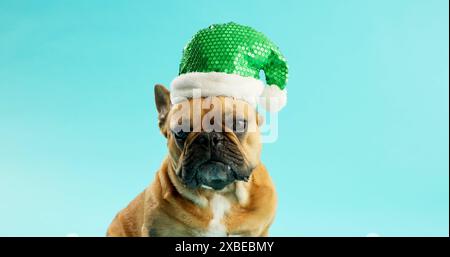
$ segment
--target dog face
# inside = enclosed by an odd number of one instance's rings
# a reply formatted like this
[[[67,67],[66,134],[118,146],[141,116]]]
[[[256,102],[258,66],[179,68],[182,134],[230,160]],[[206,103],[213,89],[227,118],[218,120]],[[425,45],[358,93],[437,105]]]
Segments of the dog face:
[[[219,97],[192,99],[174,105],[170,105],[170,92],[162,86],[158,85],[155,88],[155,99],[159,117],[159,124],[161,131],[167,139],[170,157],[176,174],[187,187],[194,189],[201,187],[211,188],[215,190],[220,190],[237,180],[247,181],[252,171],[259,163],[261,148],[260,135],[258,126],[261,122],[261,118],[247,102],[226,97]]]

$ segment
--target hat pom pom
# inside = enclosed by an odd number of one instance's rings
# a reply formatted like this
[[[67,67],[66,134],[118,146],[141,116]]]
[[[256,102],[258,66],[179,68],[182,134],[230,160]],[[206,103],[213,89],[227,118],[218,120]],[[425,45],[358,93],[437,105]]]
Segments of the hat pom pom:
[[[266,111],[273,112],[277,112],[279,111],[286,105],[287,101],[287,93],[286,89],[282,90],[276,85],[269,85],[264,88],[264,89],[260,97],[260,104]]]

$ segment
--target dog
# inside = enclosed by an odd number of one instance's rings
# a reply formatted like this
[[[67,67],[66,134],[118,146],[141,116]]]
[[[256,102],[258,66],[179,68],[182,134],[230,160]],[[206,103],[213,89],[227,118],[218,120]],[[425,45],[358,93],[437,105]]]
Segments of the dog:
[[[156,108],[158,112],[158,121],[161,132],[167,139],[168,155],[157,172],[154,181],[122,210],[114,218],[107,231],[107,236],[233,236],[268,236],[269,228],[274,220],[277,201],[275,189],[267,170],[260,160],[260,155],[262,147],[259,128],[263,119],[253,107],[246,102],[228,97],[217,97],[214,106],[200,109],[201,118],[232,116],[232,126],[220,121],[218,125],[222,132],[198,130],[192,129],[193,121],[188,124],[192,131],[176,129],[182,116],[194,119],[194,108],[181,108],[181,104],[172,105],[170,101],[170,91],[160,84],[154,87]],[[192,107],[197,99],[189,99],[183,104]],[[239,116],[236,109],[245,109],[244,115]],[[197,100],[204,106],[208,99],[201,98]],[[251,124],[256,125],[250,131]]]

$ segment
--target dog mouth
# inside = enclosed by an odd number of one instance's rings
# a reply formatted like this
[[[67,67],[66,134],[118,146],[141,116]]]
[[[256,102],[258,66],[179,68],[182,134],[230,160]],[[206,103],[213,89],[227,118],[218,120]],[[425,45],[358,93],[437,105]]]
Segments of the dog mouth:
[[[197,172],[196,176],[202,186],[212,187],[215,190],[220,190],[222,189],[235,180],[235,174],[232,170],[230,165],[227,165],[222,162],[216,161],[208,161],[200,165]]]
[[[188,188],[195,189],[201,187],[206,189],[221,190],[230,184],[237,180],[248,181],[248,176],[240,176],[238,172],[233,168],[233,165],[227,164],[221,161],[213,160],[209,160],[200,164],[195,168],[191,172],[189,180],[180,176]],[[181,176],[184,172],[180,172]]]

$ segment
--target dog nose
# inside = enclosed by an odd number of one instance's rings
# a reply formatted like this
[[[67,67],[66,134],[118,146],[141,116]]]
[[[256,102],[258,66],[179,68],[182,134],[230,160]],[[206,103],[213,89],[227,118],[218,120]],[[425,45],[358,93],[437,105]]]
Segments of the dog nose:
[[[217,146],[220,141],[222,138],[223,137],[221,133],[219,133],[211,132],[210,139],[211,145],[213,146]]]
[[[214,147],[218,145],[223,138],[224,136],[219,132],[203,132],[196,138],[197,143],[202,144],[210,144]]]
[[[209,133],[200,133],[197,138],[197,140],[196,138],[197,143],[204,145],[209,143],[210,139]]]

